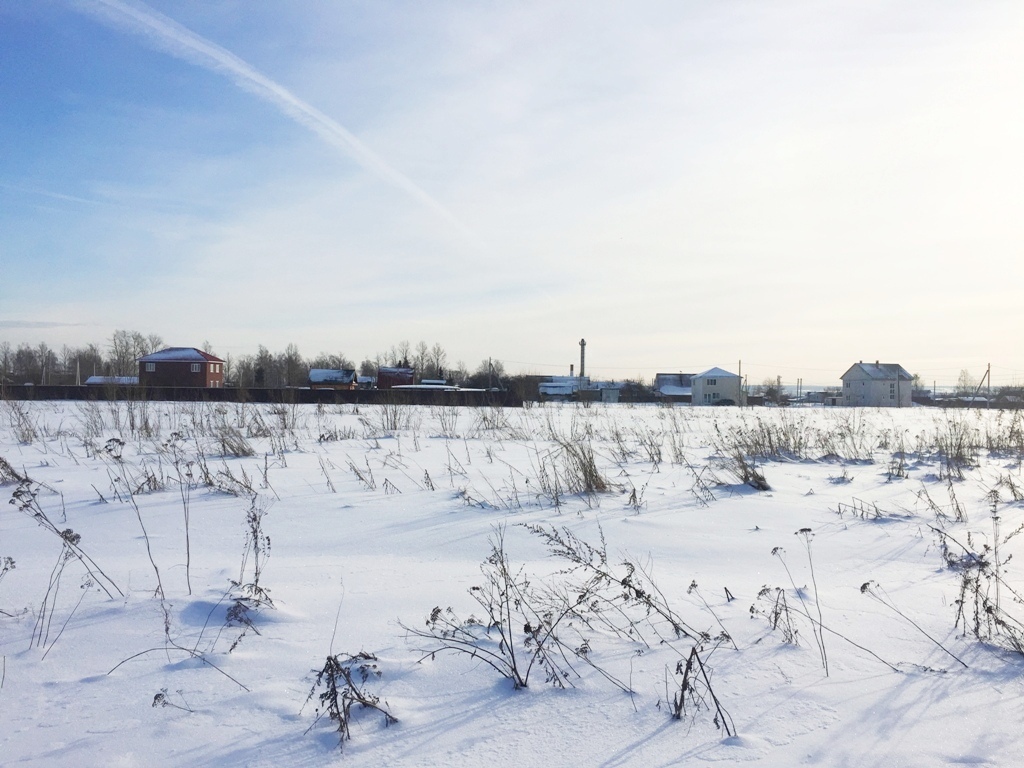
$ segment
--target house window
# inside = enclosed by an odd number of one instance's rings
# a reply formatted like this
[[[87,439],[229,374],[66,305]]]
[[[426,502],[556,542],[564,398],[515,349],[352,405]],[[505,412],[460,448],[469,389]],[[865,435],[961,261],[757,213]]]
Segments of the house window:
[[[708,387],[709,386],[716,386],[717,384],[717,380],[715,379],[708,379],[706,383]]]
[[[895,391],[895,383],[890,383],[890,393],[894,393]]]
[[[191,370],[193,373],[197,373],[201,372],[201,364],[197,363],[193,363],[191,366]]]
[[[848,381],[844,383],[846,388],[851,388],[851,382]]]
[[[146,372],[155,372],[155,363],[150,362],[145,364],[145,368]]]

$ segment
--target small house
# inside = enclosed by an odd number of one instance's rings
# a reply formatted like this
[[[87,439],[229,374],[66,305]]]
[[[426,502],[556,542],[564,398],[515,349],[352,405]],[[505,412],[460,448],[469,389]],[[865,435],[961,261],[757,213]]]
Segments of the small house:
[[[900,364],[878,362],[865,364],[861,361],[853,365],[841,376],[842,384],[842,402],[844,406],[865,407],[908,407],[912,405],[912,388],[913,378]]]
[[[566,376],[550,376],[538,385],[538,392],[542,400],[565,401],[572,399],[580,390],[590,390],[590,377]]]
[[[688,403],[692,402],[692,379],[694,374],[686,373],[659,373],[655,375],[654,387],[655,395],[669,402]]]
[[[414,384],[415,372],[414,368],[400,367],[379,367],[377,377],[377,389],[391,389],[397,386],[405,386]]]
[[[314,368],[309,371],[308,381],[310,388],[315,389],[352,390],[357,389],[357,372],[353,369],[328,369]]]
[[[716,367],[691,377],[692,405],[745,405],[740,376],[720,368]]]
[[[145,387],[170,387],[219,388],[224,386],[224,361],[216,356],[195,348],[172,347],[138,358],[139,374],[139,383]]]

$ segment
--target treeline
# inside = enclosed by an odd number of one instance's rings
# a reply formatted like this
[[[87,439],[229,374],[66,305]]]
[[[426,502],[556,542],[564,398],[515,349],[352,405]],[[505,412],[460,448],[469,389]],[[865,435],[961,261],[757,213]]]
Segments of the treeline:
[[[448,382],[470,387],[502,386],[508,381],[503,365],[499,360],[484,360],[471,372],[462,361],[451,363],[445,349],[438,343],[429,346],[424,340],[415,345],[404,341],[358,364],[342,353],[322,353],[306,359],[295,344],[290,344],[281,352],[272,352],[261,344],[254,355],[219,354],[205,341],[200,348],[225,360],[225,380],[228,385],[250,388],[275,388],[305,386],[310,368],[355,369],[363,376],[375,376],[380,366],[413,367],[419,379],[444,379]],[[90,376],[134,376],[138,374],[137,358],[168,347],[160,335],[118,329],[105,343],[55,349],[44,343],[33,345],[23,343],[14,348],[9,342],[0,342],[0,381],[12,384],[57,385],[72,385],[85,382]]]

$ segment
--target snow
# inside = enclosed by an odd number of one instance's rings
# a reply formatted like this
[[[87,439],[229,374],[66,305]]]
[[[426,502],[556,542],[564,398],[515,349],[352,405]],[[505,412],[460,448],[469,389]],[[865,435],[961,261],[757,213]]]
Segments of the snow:
[[[0,506],[0,555],[15,563],[0,579],[0,754],[4,765],[350,766],[664,766],[702,763],[849,766],[1018,765],[1024,760],[1024,660],[999,634],[980,640],[955,622],[963,570],[947,564],[936,528],[979,553],[998,540],[1003,582],[1000,611],[1008,623],[1022,620],[1020,558],[1022,420],[1012,412],[917,409],[787,409],[547,405],[516,409],[391,406],[274,406],[197,403],[57,403],[2,401],[0,416],[0,494],[17,502]],[[559,636],[590,643],[590,659],[630,693],[575,656],[565,691],[551,686],[537,670],[521,691],[480,661],[417,638],[433,607],[483,615],[469,588],[483,584],[482,565],[501,526],[509,562],[536,586],[563,586],[567,564],[522,524],[569,531],[595,547],[604,539],[612,569],[627,560],[646,570],[672,612],[711,637],[701,652],[714,692],[736,728],[731,736],[715,724],[714,711],[690,707],[681,721],[668,715],[677,665],[696,643],[657,620],[637,623],[634,637],[616,636],[607,625],[566,623]],[[399,721],[388,728],[378,712],[353,707],[350,738],[341,750],[335,729],[307,698],[328,654],[374,653],[379,672],[365,683]],[[252,631],[226,621],[236,582],[253,583],[254,554],[246,520],[250,509],[265,509],[261,533],[269,538],[259,582],[274,603],[254,609]],[[717,452],[731,436],[772,436],[791,450],[755,462],[772,489],[760,492],[740,482]],[[568,447],[591,447],[609,490],[552,496],[543,476],[568,475]],[[762,587],[782,588],[799,643],[786,643],[766,618]],[[73,531],[109,584],[71,556],[48,594],[62,557],[62,540],[32,513]],[[961,435],[970,465],[951,465],[939,450]],[[812,620],[821,615],[827,675]],[[32,642],[41,615],[44,640]]]

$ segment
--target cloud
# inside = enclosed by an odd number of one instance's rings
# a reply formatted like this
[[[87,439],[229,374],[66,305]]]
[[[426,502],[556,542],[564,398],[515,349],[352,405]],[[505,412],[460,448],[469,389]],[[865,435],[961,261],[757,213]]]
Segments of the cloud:
[[[0,183],[0,189],[2,189],[21,194],[36,195],[63,201],[88,204],[91,205],[103,205],[103,201],[96,200],[55,192],[35,188],[31,188],[4,183]]]
[[[231,52],[197,34],[170,18],[140,3],[130,3],[119,0],[86,0],[75,4],[78,8],[117,27],[145,37],[153,46],[190,63],[227,77],[240,87],[261,98],[344,153],[372,174],[399,189],[454,227],[465,238],[474,240],[472,232],[446,208],[404,174],[389,164],[340,124],[259,71]]]
[[[73,327],[82,327],[86,325],[82,323],[73,323],[42,321],[0,320],[0,329],[43,329]]]

